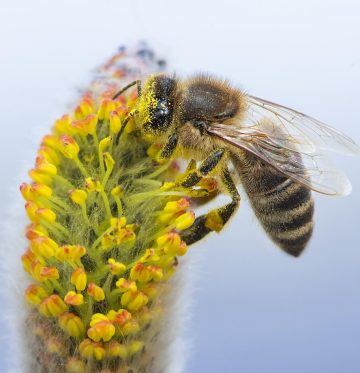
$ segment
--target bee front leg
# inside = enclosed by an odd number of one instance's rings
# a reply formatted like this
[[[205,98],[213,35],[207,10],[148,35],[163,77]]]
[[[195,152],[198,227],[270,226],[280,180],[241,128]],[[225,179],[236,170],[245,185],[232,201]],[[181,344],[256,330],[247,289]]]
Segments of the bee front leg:
[[[119,144],[120,138],[126,127],[131,118],[135,116],[139,112],[135,109],[131,111],[130,111],[126,116],[124,120],[121,125],[121,129],[120,130],[116,136],[115,142],[117,146]]]
[[[230,174],[228,169],[225,165],[221,174],[222,184],[231,196],[232,200],[230,203],[212,210],[207,213],[196,218],[192,226],[181,233],[181,238],[188,244],[192,244],[200,240],[208,234],[213,231],[219,232],[235,212],[239,206],[240,200],[240,196]],[[207,161],[205,160],[202,165]]]
[[[170,135],[167,142],[162,149],[161,153],[160,154],[160,158],[165,159],[170,159],[174,152],[176,148],[178,142],[178,138],[175,132],[174,134]]]

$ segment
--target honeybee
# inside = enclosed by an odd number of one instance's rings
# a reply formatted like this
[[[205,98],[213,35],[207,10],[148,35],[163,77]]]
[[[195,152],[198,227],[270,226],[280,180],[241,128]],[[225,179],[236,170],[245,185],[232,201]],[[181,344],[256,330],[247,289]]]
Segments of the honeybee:
[[[311,117],[292,109],[245,93],[226,82],[203,75],[196,76],[188,80],[181,80],[165,74],[159,74],[146,78],[142,89],[140,81],[134,82],[125,89],[137,83],[140,97],[133,114],[144,134],[165,143],[161,153],[162,158],[182,157],[202,162],[180,183],[182,187],[194,187],[205,175],[217,175],[233,201],[197,218],[193,226],[183,232],[182,238],[189,244],[199,240],[212,231],[219,231],[237,209],[240,199],[229,165],[238,174],[240,181],[248,196],[253,209],[262,226],[273,242],[290,255],[297,257],[302,253],[312,235],[314,206],[311,190],[328,195],[345,195],[350,193],[352,187],[345,175],[329,163],[328,152],[333,151],[348,154],[360,154],[360,149],[351,138]]]

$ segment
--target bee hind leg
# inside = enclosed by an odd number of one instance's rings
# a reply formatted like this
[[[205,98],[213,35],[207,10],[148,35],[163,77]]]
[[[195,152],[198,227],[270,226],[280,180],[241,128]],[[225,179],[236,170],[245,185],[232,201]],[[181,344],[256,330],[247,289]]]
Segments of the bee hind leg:
[[[200,240],[208,234],[213,231],[219,232],[224,226],[238,208],[240,200],[240,196],[233,181],[231,174],[226,165],[220,165],[225,159],[226,153],[225,149],[217,149],[196,168],[196,162],[192,160],[188,166],[185,178],[179,183],[182,188],[191,188],[201,181],[202,178],[214,172],[216,168],[221,166],[221,180],[223,185],[230,195],[232,199],[230,203],[212,210],[207,213],[196,218],[192,226],[182,232],[181,237],[187,244],[191,244]],[[178,140],[176,134],[169,136],[168,141],[163,148],[160,157],[166,159],[170,159],[176,148]]]
[[[207,213],[196,218],[192,226],[182,232],[181,235],[182,239],[188,244],[192,244],[200,240],[212,231],[220,232],[239,206],[240,200],[240,196],[234,183],[227,167],[225,166],[222,171],[221,176],[222,184],[229,193],[232,199],[230,203],[212,210]],[[202,165],[207,161],[205,160]]]

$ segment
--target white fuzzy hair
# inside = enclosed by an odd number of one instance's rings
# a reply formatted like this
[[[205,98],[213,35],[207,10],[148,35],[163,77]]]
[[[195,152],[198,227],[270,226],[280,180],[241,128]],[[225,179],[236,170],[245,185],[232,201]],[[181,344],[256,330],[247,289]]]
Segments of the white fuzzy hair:
[[[27,172],[32,166],[33,162],[33,156],[30,160],[17,159],[19,172],[17,176],[10,180],[4,193],[7,197],[3,204],[1,212],[0,229],[0,294],[1,304],[0,323],[2,331],[0,336],[3,347],[2,351],[4,363],[2,372],[15,373],[23,373],[28,372],[32,362],[32,357],[28,352],[25,345],[25,320],[28,308],[24,300],[24,291],[30,280],[22,267],[21,256],[23,254],[28,243],[25,237],[25,228],[29,221],[26,215],[24,207],[25,203],[19,190],[20,184],[28,179]],[[49,130],[44,127],[31,128],[27,135],[29,147],[25,153],[29,152],[35,155],[42,134]]]

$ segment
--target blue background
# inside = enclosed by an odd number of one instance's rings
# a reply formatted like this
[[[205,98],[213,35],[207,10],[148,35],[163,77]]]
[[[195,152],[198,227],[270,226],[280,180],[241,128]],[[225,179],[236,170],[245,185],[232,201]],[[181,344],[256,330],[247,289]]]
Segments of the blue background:
[[[89,80],[91,70],[113,53],[119,44],[130,44],[141,39],[149,41],[168,61],[173,70],[184,75],[204,70],[228,78],[251,93],[301,110],[347,133],[360,143],[360,47],[359,2],[355,0],[249,1],[127,1],[64,0],[60,2],[12,0],[2,4],[0,30],[1,79],[0,90],[1,122],[0,171],[1,221],[6,220],[5,205],[9,206],[21,180],[27,180],[23,165],[32,164],[37,143],[50,125],[76,97],[76,88]],[[354,190],[350,197],[338,199],[316,196],[316,229],[309,247],[301,258],[293,259],[282,253],[266,238],[249,207],[242,192],[242,205],[237,215],[221,235],[215,235],[189,250],[191,259],[185,265],[193,292],[192,299],[186,301],[191,319],[186,326],[188,339],[183,348],[188,359],[185,372],[302,373],[360,372],[360,294],[360,250],[359,239],[360,175],[359,158],[338,158],[337,163],[349,174]],[[8,341],[1,339],[0,364],[8,354]],[[12,326],[3,320],[0,331]]]

